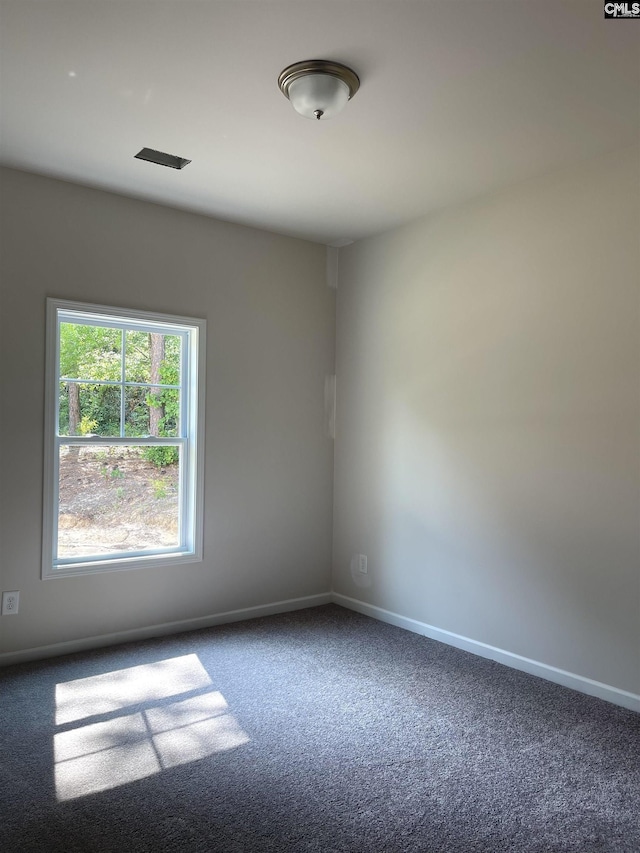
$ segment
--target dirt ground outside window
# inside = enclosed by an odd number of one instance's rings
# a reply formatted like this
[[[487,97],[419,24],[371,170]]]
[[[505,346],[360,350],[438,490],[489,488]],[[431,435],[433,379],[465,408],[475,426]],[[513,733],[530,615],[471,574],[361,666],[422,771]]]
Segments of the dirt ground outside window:
[[[158,467],[143,457],[143,449],[138,447],[74,447],[62,446],[59,470],[60,483],[59,503],[58,558],[73,557],[178,546],[179,488],[179,464]]]

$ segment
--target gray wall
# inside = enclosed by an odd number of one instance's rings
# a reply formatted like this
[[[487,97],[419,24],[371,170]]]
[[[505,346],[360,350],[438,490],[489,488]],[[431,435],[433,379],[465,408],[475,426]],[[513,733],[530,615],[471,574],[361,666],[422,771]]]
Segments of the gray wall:
[[[334,292],[326,287],[324,247],[10,170],[0,170],[2,390],[0,589],[21,589],[20,616],[0,618],[0,653],[324,593],[330,586],[332,443],[324,436],[323,378],[334,369]],[[338,405],[334,507],[334,589],[340,594],[637,694],[640,690],[640,326],[638,288],[640,276],[638,152],[627,151],[449,211],[340,250],[337,351]],[[45,299],[46,295],[206,317],[208,324],[205,558],[203,564],[40,581]],[[367,580],[351,572],[350,557],[360,551],[370,557]]]
[[[334,588],[336,592],[431,625],[636,694],[640,692],[640,362],[639,283],[640,277],[638,151],[625,151],[570,171],[520,185],[503,194],[453,209],[341,250],[337,317],[337,427],[334,504]],[[359,551],[369,557],[368,578],[351,573],[350,558]]]
[[[20,614],[0,620],[0,652],[6,652],[328,592],[331,566],[332,442],[324,436],[324,376],[334,371],[335,292],[325,285],[325,247],[10,170],[1,170],[2,299],[2,438],[0,443],[2,488],[0,589],[20,589]],[[40,581],[43,454],[43,399],[45,296],[82,300],[206,318],[208,323],[204,563]]]

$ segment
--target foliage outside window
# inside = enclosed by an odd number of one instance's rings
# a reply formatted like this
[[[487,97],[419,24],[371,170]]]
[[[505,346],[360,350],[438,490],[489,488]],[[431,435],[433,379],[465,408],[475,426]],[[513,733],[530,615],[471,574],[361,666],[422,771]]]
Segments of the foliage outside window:
[[[43,571],[44,577],[201,559],[202,416],[202,412],[204,321],[48,300],[48,347],[46,493],[44,526]]]

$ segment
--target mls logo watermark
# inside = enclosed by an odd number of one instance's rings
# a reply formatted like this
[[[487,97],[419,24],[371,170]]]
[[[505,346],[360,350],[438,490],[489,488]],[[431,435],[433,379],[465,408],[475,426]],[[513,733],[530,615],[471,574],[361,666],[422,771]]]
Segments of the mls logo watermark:
[[[619,18],[623,18],[640,19],[640,2],[604,2],[604,19]]]

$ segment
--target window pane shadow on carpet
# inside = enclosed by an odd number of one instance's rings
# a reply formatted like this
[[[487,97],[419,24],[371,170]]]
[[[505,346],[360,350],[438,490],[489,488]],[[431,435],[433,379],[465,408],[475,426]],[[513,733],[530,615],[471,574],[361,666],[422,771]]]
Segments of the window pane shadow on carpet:
[[[520,851],[527,853],[640,853],[640,715],[332,605],[1,670],[0,850],[48,853],[147,851],[286,851],[350,851],[357,853],[454,853]]]
[[[54,774],[57,800],[62,801],[117,787],[246,743],[248,738],[238,725],[221,693],[211,688],[211,681],[196,654],[178,657],[56,684],[55,696],[56,732],[54,736]],[[138,709],[133,713],[127,713],[134,706]]]

